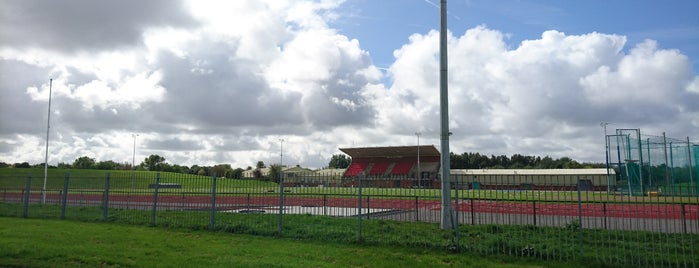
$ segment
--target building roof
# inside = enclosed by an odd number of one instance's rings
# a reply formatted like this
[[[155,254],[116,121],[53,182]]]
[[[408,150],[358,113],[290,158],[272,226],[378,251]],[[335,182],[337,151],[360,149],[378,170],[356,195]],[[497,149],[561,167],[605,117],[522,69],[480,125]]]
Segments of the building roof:
[[[343,175],[346,169],[337,169],[325,168],[327,169],[323,169],[317,170],[315,172],[316,174],[327,175]]]
[[[371,158],[384,157],[388,158],[399,157],[416,157],[418,154],[418,146],[397,146],[395,147],[374,147],[352,148],[340,148],[341,151],[353,158]],[[440,156],[440,152],[432,145],[421,145],[419,148],[419,156]]]
[[[609,173],[607,173],[607,169],[601,168],[589,168],[587,169],[451,169],[450,172],[453,175],[524,175],[600,175],[615,174],[614,169],[609,169]]]

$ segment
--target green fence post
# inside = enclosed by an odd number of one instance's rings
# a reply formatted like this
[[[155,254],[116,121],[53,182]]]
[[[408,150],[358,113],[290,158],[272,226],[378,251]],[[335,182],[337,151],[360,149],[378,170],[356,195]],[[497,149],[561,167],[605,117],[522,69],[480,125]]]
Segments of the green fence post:
[[[105,189],[103,197],[103,221],[107,222],[108,218],[109,196],[110,180],[110,173],[106,173],[105,185]]]
[[[470,202],[471,224],[471,225],[475,225],[475,215],[474,198],[472,197],[469,198]]]
[[[366,214],[366,219],[369,219],[370,213],[370,195],[367,195],[366,198],[367,199],[366,204],[367,213]]]
[[[536,226],[537,224],[536,216],[537,218],[536,209],[536,202],[535,200],[531,202],[533,202],[533,209],[532,207],[533,215],[533,225]]]
[[[151,217],[151,225],[154,226],[156,225],[156,215],[158,198],[159,184],[160,176],[160,172],[156,173],[156,182],[155,180],[153,203]]]
[[[358,233],[357,242],[361,242],[362,238],[361,234],[362,228],[362,181],[362,176],[361,173],[358,177],[358,206],[357,210],[358,226]]]
[[[66,210],[67,204],[67,200],[69,184],[69,173],[66,173],[65,175],[63,193],[62,198],[62,202],[61,214],[60,219],[65,219]]]
[[[681,205],[681,216],[683,231],[684,234],[687,234],[687,227],[685,211],[685,204],[683,203],[679,205]]]
[[[582,213],[581,197],[580,182],[580,178],[578,175],[577,180],[577,187],[576,185],[577,191],[578,207],[579,237],[579,256],[581,262],[583,259],[583,235],[582,230],[583,232]]]
[[[283,221],[284,199],[284,186],[282,166],[280,163],[279,170],[280,168],[279,175],[279,204],[278,225],[278,234],[281,238],[282,235],[283,225]]]
[[[212,177],[212,181],[211,202],[211,206],[210,223],[209,228],[210,230],[214,230],[215,224],[216,202],[216,196],[217,180],[215,172]]]
[[[418,196],[414,196],[415,202],[415,206],[416,216],[415,218],[416,222],[419,222],[419,207]]]
[[[28,174],[27,176],[26,183],[26,187],[24,193],[25,193],[23,197],[24,197],[23,212],[23,217],[26,218],[28,217],[28,210],[30,198],[31,182],[31,174]]]
[[[459,251],[459,238],[460,240],[459,233],[459,193],[460,185],[457,177],[455,188],[455,197],[454,195],[455,201],[454,212],[456,225],[454,223],[455,249],[457,251]]]

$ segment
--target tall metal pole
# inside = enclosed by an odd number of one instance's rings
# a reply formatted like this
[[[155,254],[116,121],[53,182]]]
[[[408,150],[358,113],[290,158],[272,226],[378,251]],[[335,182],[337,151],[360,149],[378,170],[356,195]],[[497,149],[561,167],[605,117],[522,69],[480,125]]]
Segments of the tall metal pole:
[[[422,186],[421,180],[422,180],[420,165],[420,138],[421,132],[416,132],[415,134],[417,137],[417,174],[418,186]]]
[[[690,186],[694,179],[693,176],[693,174],[692,160],[691,153],[691,149],[689,136],[686,137],[687,143],[688,162],[689,168],[689,178]],[[696,168],[695,166],[694,168]]]
[[[667,141],[665,132],[663,132],[663,144],[665,163],[665,181],[666,187],[670,181],[670,172],[668,166],[668,162],[667,145]]]
[[[52,79],[50,79],[49,92],[48,110],[47,123],[46,139],[45,158],[44,178],[42,190],[42,204],[46,204],[46,186],[47,182],[48,164],[48,159],[49,137],[50,121],[51,107],[52,85]]]
[[[635,129],[637,134],[636,137],[638,145],[639,163],[638,168],[640,187],[641,185],[641,192],[642,194],[646,193],[645,181],[643,175],[642,168],[644,163],[643,161],[642,142],[640,133],[640,129]]]
[[[448,89],[447,36],[447,0],[441,0],[440,3],[440,112],[441,132],[440,136],[441,146],[441,213],[440,229],[453,229],[455,225],[451,203],[450,168],[450,159],[449,138],[450,134],[448,122],[449,121],[448,108]]]
[[[600,124],[604,129],[605,149],[605,160],[606,166],[605,164],[607,176],[607,192],[610,193],[611,191],[610,189],[611,181],[609,169],[609,144],[607,134],[607,125],[610,123],[604,122],[600,123]]]

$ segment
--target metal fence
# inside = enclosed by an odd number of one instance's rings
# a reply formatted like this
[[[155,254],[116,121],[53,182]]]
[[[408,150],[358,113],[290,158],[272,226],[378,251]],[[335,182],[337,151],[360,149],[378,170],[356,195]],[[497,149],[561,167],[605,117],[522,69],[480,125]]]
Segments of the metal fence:
[[[696,267],[699,263],[699,201],[696,197],[668,196],[635,196],[578,186],[586,178],[565,176],[554,178],[555,187],[535,187],[507,177],[492,180],[491,185],[474,185],[467,176],[453,176],[452,207],[458,222],[456,229],[443,230],[439,228],[441,206],[439,189],[434,188],[438,183],[415,183],[412,178],[380,177],[339,178],[331,176],[316,175],[282,183],[261,179],[231,179],[183,174],[127,171],[97,172],[52,170],[43,191],[44,174],[0,173],[0,216],[11,217],[50,218],[215,230],[227,232],[314,240],[432,248],[486,255],[507,255],[561,261],[574,261],[618,267]]]

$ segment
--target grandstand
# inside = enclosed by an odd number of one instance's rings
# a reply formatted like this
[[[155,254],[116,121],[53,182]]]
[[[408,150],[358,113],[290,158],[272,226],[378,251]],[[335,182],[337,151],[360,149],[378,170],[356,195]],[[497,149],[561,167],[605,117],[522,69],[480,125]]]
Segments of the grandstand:
[[[366,180],[365,184],[381,187],[410,187],[425,186],[432,187],[439,184],[437,177],[439,170],[440,153],[434,146],[430,145],[416,146],[380,147],[350,148],[340,148],[340,150],[352,158],[352,162],[343,175],[343,184],[347,186],[357,185],[359,176]]]

